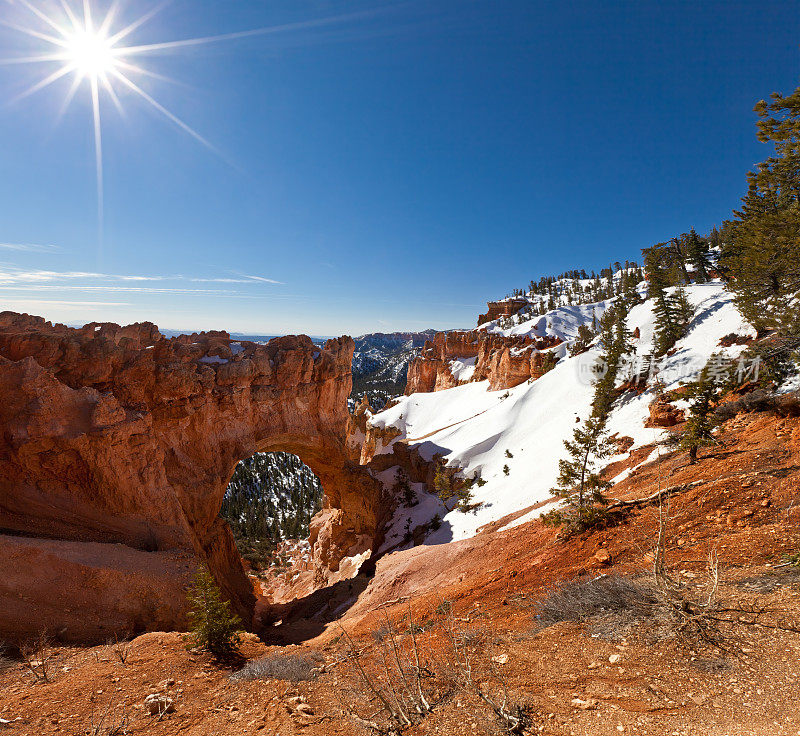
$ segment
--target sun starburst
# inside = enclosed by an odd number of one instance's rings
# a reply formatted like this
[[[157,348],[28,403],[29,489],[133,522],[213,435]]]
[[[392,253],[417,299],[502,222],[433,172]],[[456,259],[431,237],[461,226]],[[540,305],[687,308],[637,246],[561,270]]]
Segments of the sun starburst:
[[[138,76],[164,78],[132,62],[132,57],[154,50],[163,50],[188,44],[215,41],[216,37],[169,42],[144,46],[125,45],[124,41],[159,12],[168,3],[162,2],[126,26],[116,29],[118,3],[114,2],[100,21],[90,0],[84,0],[77,11],[68,0],[59,0],[59,5],[45,9],[26,0],[16,0],[27,12],[27,19],[21,18],[19,23],[0,19],[0,24],[26,35],[42,45],[43,53],[24,57],[0,59],[2,65],[34,64],[56,66],[13,100],[18,101],[52,86],[66,77],[73,77],[58,117],[62,117],[82,87],[89,90],[94,135],[99,227],[102,239],[103,199],[102,99],[106,98],[122,111],[118,90],[122,89],[134,93],[164,117],[207,147],[216,150],[206,139],[144,90],[134,79]]]
[[[133,94],[175,126],[218,155],[223,156],[209,141],[140,86],[140,77],[173,81],[134,62],[140,57],[150,54],[220,42],[324,27],[355,20],[363,20],[376,14],[374,10],[353,12],[340,15],[210,36],[159,42],[133,44],[128,40],[172,1],[161,0],[125,26],[120,21],[120,0],[0,0],[0,4],[10,5],[16,12],[1,11],[0,24],[31,39],[36,49],[31,55],[0,59],[0,66],[32,65],[49,67],[45,75],[13,100],[18,101],[55,85],[61,80],[70,80],[57,120],[62,117],[82,89],[88,90],[94,136],[98,210],[98,229],[102,243],[103,215],[103,183],[102,106],[110,101],[121,113],[120,91]],[[108,9],[101,15],[96,9],[95,2],[103,2]]]

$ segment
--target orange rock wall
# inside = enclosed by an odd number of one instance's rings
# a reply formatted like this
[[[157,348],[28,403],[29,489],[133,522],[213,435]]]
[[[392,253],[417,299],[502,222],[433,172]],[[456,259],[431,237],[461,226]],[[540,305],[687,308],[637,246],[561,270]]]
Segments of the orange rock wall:
[[[511,388],[531,378],[538,378],[541,373],[537,371],[542,362],[538,352],[558,345],[561,341],[552,337],[536,339],[526,336],[515,336],[507,337],[474,330],[443,333],[437,333],[433,340],[427,341],[420,355],[415,358],[409,366],[406,395],[419,392],[431,392],[446,389],[458,385],[448,366],[453,359],[476,357],[476,365],[471,381],[489,380],[490,391]]]

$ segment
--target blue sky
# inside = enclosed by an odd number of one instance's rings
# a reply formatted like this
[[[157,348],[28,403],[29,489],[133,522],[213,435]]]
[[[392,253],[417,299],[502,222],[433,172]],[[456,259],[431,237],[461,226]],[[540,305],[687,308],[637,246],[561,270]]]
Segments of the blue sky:
[[[798,84],[800,21],[796,2],[539,2],[528,0],[327,1],[323,0],[175,0],[124,41],[137,45],[279,26],[287,29],[212,44],[165,49],[137,57],[136,62],[174,82],[131,73],[130,79],[215,146],[210,151],[128,88],[118,88],[122,116],[101,90],[105,227],[98,233],[93,130],[89,86],[86,81],[58,125],[55,121],[71,82],[71,75],[24,99],[13,99],[59,66],[55,63],[0,65],[0,272],[0,306],[67,322],[151,320],[166,328],[325,335],[472,325],[484,302],[542,275],[576,267],[600,269],[610,261],[639,257],[641,248],[691,228],[705,231],[729,215],[743,193],[745,171],[769,153],[755,138],[752,105],[775,89],[788,93]],[[0,58],[18,58],[53,48],[7,26],[0,29]],[[19,0],[0,0],[0,21],[50,32]],[[127,0],[118,21],[122,27],[156,6],[150,0]],[[94,0],[93,7],[101,17],[110,3]]]

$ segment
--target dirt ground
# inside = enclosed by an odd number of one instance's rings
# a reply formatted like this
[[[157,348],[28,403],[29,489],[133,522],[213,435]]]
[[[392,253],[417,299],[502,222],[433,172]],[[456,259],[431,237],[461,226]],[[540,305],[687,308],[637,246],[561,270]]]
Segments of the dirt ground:
[[[247,635],[238,661],[219,663],[206,654],[190,651],[179,633],[148,633],[133,640],[124,664],[111,646],[54,649],[50,682],[37,681],[20,661],[11,659],[0,671],[0,716],[9,734],[110,736],[122,733],[196,736],[256,734],[267,736],[355,734],[368,732],[346,711],[354,706],[361,714],[371,694],[353,665],[353,650],[378,682],[382,644],[375,632],[397,620],[401,646],[418,645],[422,670],[432,669],[444,646],[435,633],[438,620],[481,642],[470,688],[452,687],[437,674],[424,684],[431,689],[432,711],[405,732],[412,734],[503,734],[501,721],[476,694],[479,690],[497,700],[504,692],[528,714],[527,734],[637,734],[719,736],[800,736],[800,634],[789,631],[800,619],[800,569],[782,564],[784,554],[800,551],[800,419],[755,414],[737,417],[724,427],[723,445],[705,454],[696,465],[688,465],[685,454],[669,455],[641,467],[612,490],[616,499],[642,498],[665,486],[685,487],[670,498],[666,557],[672,576],[699,600],[708,593],[707,569],[710,552],[718,557],[720,581],[715,597],[720,606],[769,611],[760,617],[761,627],[742,622],[721,627],[718,648],[680,637],[668,617],[619,610],[543,626],[538,605],[553,589],[574,578],[622,575],[649,585],[659,508],[650,505],[633,511],[620,524],[564,541],[537,521],[501,532],[499,523],[470,540],[438,547],[419,547],[382,559],[371,579],[361,578],[278,611],[266,610],[263,636]],[[298,682],[275,679],[240,681],[229,677],[245,663],[266,655],[312,653],[322,657],[315,679]],[[146,713],[144,699],[159,692],[173,700],[174,711],[159,716]],[[410,619],[419,641],[407,634]]]

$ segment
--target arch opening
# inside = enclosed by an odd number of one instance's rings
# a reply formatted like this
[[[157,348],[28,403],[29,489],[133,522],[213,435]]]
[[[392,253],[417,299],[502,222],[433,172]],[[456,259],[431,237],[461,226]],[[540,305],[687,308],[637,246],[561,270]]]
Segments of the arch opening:
[[[321,480],[297,455],[282,451],[257,452],[238,463],[228,484],[219,514],[228,524],[248,575],[255,583],[256,592],[268,596],[278,577],[305,558],[310,566],[311,554],[309,539],[311,520],[323,507],[323,489]]]

